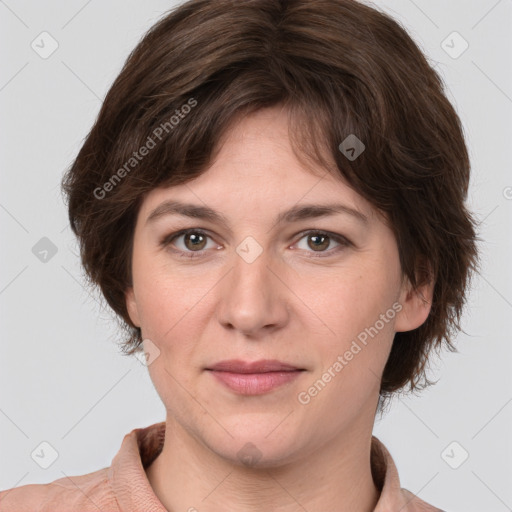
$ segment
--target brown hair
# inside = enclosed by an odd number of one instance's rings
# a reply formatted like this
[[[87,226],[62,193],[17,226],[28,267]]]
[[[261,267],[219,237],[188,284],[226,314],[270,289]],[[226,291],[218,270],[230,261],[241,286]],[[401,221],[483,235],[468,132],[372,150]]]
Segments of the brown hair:
[[[127,333],[121,348],[130,355],[141,345],[141,331],[132,324],[126,308],[125,291],[131,284],[131,258],[134,229],[138,211],[146,194],[156,187],[177,185],[196,178],[208,168],[220,146],[222,135],[239,117],[265,107],[283,105],[289,114],[293,151],[333,171],[388,218],[397,240],[402,270],[415,289],[429,279],[435,280],[431,311],[425,323],[413,331],[397,333],[381,381],[381,399],[409,384],[411,391],[432,384],[425,375],[431,349],[444,345],[454,352],[453,337],[460,328],[460,321],[471,273],[478,270],[476,223],[466,208],[470,164],[460,119],[445,95],[442,80],[398,21],[377,10],[354,0],[190,0],[170,12],[150,29],[129,57],[107,95],[98,116],[77,157],[63,179],[62,186],[68,200],[70,224],[79,241],[82,262],[90,285],[98,285]],[[338,146],[352,133],[365,144],[365,151],[354,160],[348,159]]]

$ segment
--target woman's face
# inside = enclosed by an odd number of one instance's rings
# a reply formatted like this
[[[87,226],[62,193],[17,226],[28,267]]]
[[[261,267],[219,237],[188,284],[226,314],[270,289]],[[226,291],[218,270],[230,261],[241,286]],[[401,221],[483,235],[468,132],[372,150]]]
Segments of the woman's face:
[[[296,460],[343,436],[369,435],[372,430],[382,372],[390,351],[395,331],[413,330],[424,322],[430,309],[408,292],[407,279],[402,286],[398,251],[393,233],[365,200],[337,178],[317,168],[315,174],[307,171],[294,156],[288,139],[286,112],[274,107],[249,116],[230,131],[214,164],[200,177],[184,185],[152,190],[141,207],[136,224],[133,253],[133,286],[126,294],[131,321],[142,329],[150,375],[172,421],[213,452],[229,460],[272,465]],[[278,361],[299,370],[289,371],[270,366],[254,368],[221,367],[214,371],[216,364],[234,360],[250,363],[265,360]],[[182,207],[185,214],[176,213],[177,208],[161,208],[167,200]],[[331,213],[320,215],[320,209],[332,208]],[[158,207],[161,213],[147,220]]]

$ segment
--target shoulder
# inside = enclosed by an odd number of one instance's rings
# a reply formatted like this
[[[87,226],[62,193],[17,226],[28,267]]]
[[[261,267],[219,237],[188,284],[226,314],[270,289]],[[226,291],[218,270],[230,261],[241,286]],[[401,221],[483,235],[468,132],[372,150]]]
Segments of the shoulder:
[[[0,511],[5,512],[70,512],[74,511],[87,512],[96,512],[100,510],[104,512],[119,512],[119,507],[111,488],[108,476],[108,468],[104,468],[85,475],[64,477],[47,484],[30,484],[5,490],[0,492]]]
[[[422,500],[416,495],[410,491],[406,489],[402,488],[401,491],[402,495],[405,500],[407,506],[406,508],[407,512],[446,512]]]

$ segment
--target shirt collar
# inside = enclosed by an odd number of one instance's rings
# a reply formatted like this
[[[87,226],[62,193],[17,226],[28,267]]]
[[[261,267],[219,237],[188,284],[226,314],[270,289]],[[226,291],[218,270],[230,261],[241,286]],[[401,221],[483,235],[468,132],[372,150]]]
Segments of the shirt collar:
[[[108,472],[108,476],[112,488],[122,512],[145,509],[154,512],[167,512],[155,494],[147,478],[145,470],[161,452],[165,438],[165,422],[160,422],[144,428],[136,428],[124,437],[120,450],[114,458]],[[387,512],[391,511],[412,512],[413,508],[408,506],[411,500],[402,492],[396,466],[389,452],[378,438],[372,435],[371,446],[371,469],[374,482],[381,495],[373,512]]]

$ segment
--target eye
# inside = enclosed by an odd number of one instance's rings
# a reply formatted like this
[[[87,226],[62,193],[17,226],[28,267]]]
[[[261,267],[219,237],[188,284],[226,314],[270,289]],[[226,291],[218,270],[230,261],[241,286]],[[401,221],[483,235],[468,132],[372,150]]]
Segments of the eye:
[[[184,258],[195,258],[204,256],[207,249],[219,249],[222,247],[214,244],[208,248],[208,239],[212,238],[205,232],[199,229],[192,228],[183,230],[164,237],[160,243],[161,247],[167,247],[173,252]],[[343,236],[328,232],[316,230],[311,230],[300,233],[301,239],[308,239],[306,248],[302,247],[297,247],[308,252],[320,253],[312,257],[326,257],[339,252],[345,248],[352,245],[350,241]],[[339,244],[332,249],[326,250],[333,242]]]
[[[180,257],[191,258],[203,256],[203,250],[211,248],[216,248],[214,247],[207,247],[207,241],[210,237],[208,234],[201,230],[197,229],[186,229],[188,230],[183,230],[165,237],[161,242],[161,246],[165,247],[174,245],[179,247],[176,249],[169,249],[174,252],[178,253]],[[174,243],[175,241],[181,239],[181,244]]]
[[[331,254],[336,253],[351,245],[351,242],[341,235],[337,235],[332,233],[314,230],[301,233],[301,239],[307,239],[307,248],[301,247],[298,248],[311,252],[321,253],[319,256],[315,255],[312,257],[323,257],[333,255]],[[332,241],[336,242],[338,246],[330,250],[324,250],[331,245]],[[314,250],[308,251],[308,248]]]

